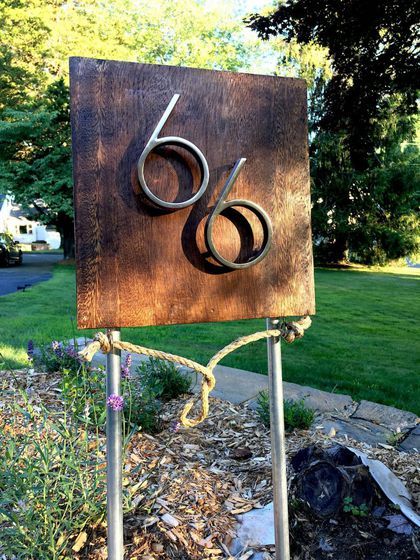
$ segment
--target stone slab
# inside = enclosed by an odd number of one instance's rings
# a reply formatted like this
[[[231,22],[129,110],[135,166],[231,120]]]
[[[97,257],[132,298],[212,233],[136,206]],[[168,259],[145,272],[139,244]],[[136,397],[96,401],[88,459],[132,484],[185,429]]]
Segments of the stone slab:
[[[420,425],[417,425],[410,433],[407,438],[398,445],[398,449],[402,451],[409,452],[420,452]]]
[[[331,429],[335,430],[335,434],[340,437],[345,436],[361,442],[367,443],[368,445],[375,446],[379,443],[387,444],[394,433],[386,427],[364,420],[357,420],[352,418],[348,418],[325,416],[321,417],[316,420],[315,428],[325,434],[331,434]]]
[[[406,428],[415,426],[418,420],[417,416],[414,413],[403,411],[393,407],[373,402],[362,400],[353,414],[352,413],[352,418],[367,420],[384,426],[394,431],[402,430]]]
[[[219,398],[237,404],[247,401],[255,400],[260,392],[268,389],[268,376],[232,367],[217,365],[214,371],[217,383],[215,388],[211,394],[214,397]]]
[[[261,374],[226,366],[216,366],[215,373],[217,380],[216,386],[212,394],[213,396],[236,404],[250,400],[251,407],[255,408],[256,400],[260,392],[268,389],[268,376]],[[342,414],[347,417],[356,409],[357,403],[354,403],[350,396],[346,395],[331,393],[317,389],[288,382],[283,382],[284,398],[297,401],[304,400],[307,407],[311,408],[320,413],[326,412]]]
[[[302,386],[294,383],[284,382],[284,398],[294,400],[304,400],[306,406],[320,413],[330,412],[331,413],[338,413],[346,417],[351,415],[357,406],[350,396],[342,394],[328,392],[306,386]]]

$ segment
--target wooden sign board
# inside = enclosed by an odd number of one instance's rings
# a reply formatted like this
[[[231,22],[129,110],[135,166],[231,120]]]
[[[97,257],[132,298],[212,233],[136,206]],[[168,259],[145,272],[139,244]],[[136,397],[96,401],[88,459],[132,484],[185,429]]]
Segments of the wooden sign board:
[[[78,327],[82,328],[119,327],[217,321],[249,318],[309,314],[314,312],[313,264],[311,247],[306,94],[305,81],[277,77],[79,58],[72,58],[70,64],[76,234]],[[165,122],[154,138],[178,137],[194,144],[193,150],[184,143],[161,143],[146,153],[145,149],[162,117]],[[220,198],[235,164],[241,167],[226,196]],[[162,208],[165,201],[175,205],[187,201],[184,208]],[[222,207],[227,203],[238,198],[245,204]],[[220,213],[208,224],[218,202]],[[139,158],[143,153],[147,156],[139,168]]]

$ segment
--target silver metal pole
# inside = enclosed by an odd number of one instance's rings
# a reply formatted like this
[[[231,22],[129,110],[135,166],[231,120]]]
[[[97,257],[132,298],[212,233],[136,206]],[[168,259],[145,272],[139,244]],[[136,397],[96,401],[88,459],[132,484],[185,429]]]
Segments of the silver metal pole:
[[[286,464],[284,419],[283,396],[281,354],[280,338],[269,337],[267,341],[269,383],[272,462],[272,471],[274,518],[275,540],[276,560],[290,560],[289,541],[288,506],[287,487]],[[280,321],[276,319],[266,319],[267,329],[277,329]]]
[[[123,521],[122,498],[122,413],[107,407],[106,433],[107,463],[107,532],[108,560],[123,560]],[[107,399],[111,394],[121,395],[121,354],[119,350],[114,350],[107,355],[107,372],[106,391]],[[112,336],[112,340],[120,340],[120,330],[108,330],[108,334]]]

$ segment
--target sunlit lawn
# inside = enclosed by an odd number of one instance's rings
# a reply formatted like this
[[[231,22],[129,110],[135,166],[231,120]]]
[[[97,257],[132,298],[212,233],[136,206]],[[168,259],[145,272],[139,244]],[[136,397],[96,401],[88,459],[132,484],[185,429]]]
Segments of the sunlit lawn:
[[[396,268],[377,271],[363,269],[329,270],[317,269],[316,274],[317,314],[313,319],[313,325],[302,340],[290,345],[283,344],[284,376],[286,380],[327,390],[350,394],[357,400],[362,398],[393,405],[420,414],[420,389],[419,380],[420,358],[420,270]],[[25,365],[27,340],[32,339],[38,344],[56,339],[65,340],[72,337],[75,317],[75,279],[73,267],[58,265],[51,280],[33,287],[28,291],[0,297],[0,350],[7,367],[20,367]],[[237,337],[265,328],[263,319],[224,323],[129,329],[123,329],[122,339],[186,356],[205,363],[217,350]],[[241,349],[224,360],[224,364],[262,373],[266,372],[266,353],[265,342],[260,342]]]

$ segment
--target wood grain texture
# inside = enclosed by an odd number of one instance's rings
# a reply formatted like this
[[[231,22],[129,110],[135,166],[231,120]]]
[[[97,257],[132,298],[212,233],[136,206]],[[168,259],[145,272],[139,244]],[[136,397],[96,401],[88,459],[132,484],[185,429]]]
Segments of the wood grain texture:
[[[256,75],[78,58],[71,58],[70,63],[76,234],[78,324],[80,328],[118,327],[232,320],[247,318],[310,314],[315,312],[310,220],[310,206],[305,83],[301,80]],[[152,207],[140,192],[136,166],[139,157],[174,93],[182,95],[159,136],[179,136],[197,144],[209,163],[210,179],[207,191],[195,205],[167,214]],[[248,158],[227,200],[241,198],[255,202],[267,211],[273,223],[273,246],[265,259],[251,268],[231,271],[222,267],[208,255],[203,236],[205,220],[217,200],[233,165],[241,157]],[[200,182],[200,171],[194,159],[181,148],[167,146],[151,154],[146,163],[146,179],[153,192],[167,200],[184,200],[197,190]],[[227,258],[244,260],[257,251],[262,239],[259,223],[247,210],[235,209],[216,219],[214,240],[219,251]]]

